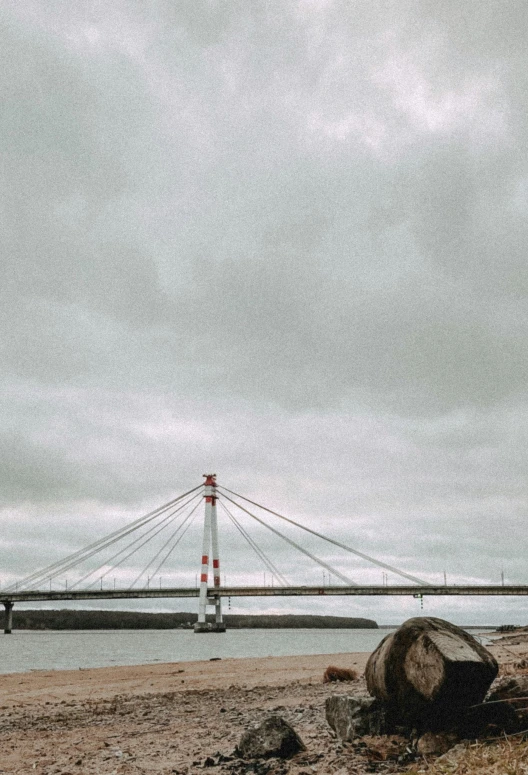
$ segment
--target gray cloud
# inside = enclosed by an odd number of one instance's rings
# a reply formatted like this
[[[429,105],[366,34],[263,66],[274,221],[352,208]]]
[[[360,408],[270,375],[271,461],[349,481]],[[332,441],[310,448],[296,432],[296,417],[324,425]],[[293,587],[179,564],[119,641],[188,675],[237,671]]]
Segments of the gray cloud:
[[[36,520],[57,537],[45,557],[87,538],[82,516],[88,508],[97,527],[131,517],[192,486],[208,466],[244,492],[341,535],[353,529],[358,547],[417,572],[489,579],[504,562],[522,582],[524,549],[518,539],[527,507],[524,467],[527,362],[526,169],[526,10],[521,3],[387,3],[382,14],[373,4],[308,0],[293,3],[183,3],[113,3],[111,8],[84,3],[5,3],[1,11],[2,171],[2,370],[4,381],[0,438],[5,464],[0,475],[6,521],[15,514],[29,529],[19,568],[45,558],[31,538]]]

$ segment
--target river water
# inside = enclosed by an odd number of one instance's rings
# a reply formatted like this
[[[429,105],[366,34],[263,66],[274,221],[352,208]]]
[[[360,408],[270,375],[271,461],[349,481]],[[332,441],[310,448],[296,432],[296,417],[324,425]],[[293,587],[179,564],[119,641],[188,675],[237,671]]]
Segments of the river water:
[[[230,630],[222,634],[196,634],[191,630],[123,630],[85,631],[15,631],[10,635],[0,634],[0,673],[25,672],[35,670],[55,670],[182,661],[208,660],[212,658],[280,656],[371,651],[387,633],[386,629],[363,630],[333,629],[248,630]]]
[[[255,629],[233,629],[221,634],[196,634],[191,630],[165,630],[15,631],[10,635],[0,634],[0,673],[26,672],[36,670],[57,670],[186,661],[207,660],[217,657],[230,658],[324,654],[372,651],[390,629],[279,629],[275,630]],[[478,636],[482,643],[490,642],[486,637]]]

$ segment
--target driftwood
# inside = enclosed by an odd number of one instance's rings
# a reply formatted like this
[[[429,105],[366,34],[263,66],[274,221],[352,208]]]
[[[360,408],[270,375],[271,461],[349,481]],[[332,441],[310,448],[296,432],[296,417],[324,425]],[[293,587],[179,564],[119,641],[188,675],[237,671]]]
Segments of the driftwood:
[[[396,631],[386,636],[369,658],[365,672],[368,690],[372,695],[392,708],[403,722],[424,729],[444,729],[457,723],[468,707],[482,702],[491,683],[497,675],[498,667],[496,660],[479,642],[465,631],[446,621],[431,617],[417,617],[407,621]]]

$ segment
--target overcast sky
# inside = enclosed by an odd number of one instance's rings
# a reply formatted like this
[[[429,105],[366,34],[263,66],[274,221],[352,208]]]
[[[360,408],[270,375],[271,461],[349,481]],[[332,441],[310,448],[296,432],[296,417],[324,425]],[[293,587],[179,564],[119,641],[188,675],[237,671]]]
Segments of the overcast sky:
[[[2,585],[59,558],[198,484],[203,472],[216,472],[220,483],[428,581],[470,583],[526,583],[528,307],[527,6],[522,0],[398,0],[376,3],[366,0],[112,0],[4,0],[0,10],[2,294],[0,468]],[[420,613],[418,601],[335,599],[325,606],[320,600],[233,602],[233,610],[302,611],[370,615],[382,622]],[[527,622],[528,606],[522,599],[472,600],[426,600],[424,611],[462,622]],[[228,579],[262,579],[262,569],[221,515],[222,563]],[[382,582],[382,571],[318,545],[317,551],[356,581]],[[263,545],[292,580],[306,578],[292,549],[271,536]],[[196,537],[174,562],[193,585],[201,553],[198,521],[188,535]]]

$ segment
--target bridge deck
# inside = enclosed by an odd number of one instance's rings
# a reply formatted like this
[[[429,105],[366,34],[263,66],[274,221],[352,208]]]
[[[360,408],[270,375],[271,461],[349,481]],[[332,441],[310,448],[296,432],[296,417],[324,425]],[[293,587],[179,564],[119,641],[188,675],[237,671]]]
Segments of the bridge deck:
[[[485,585],[463,586],[452,585],[430,586],[402,585],[398,586],[311,586],[263,587],[259,586],[245,587],[223,587],[209,588],[208,593],[209,597],[264,597],[273,596],[288,597],[311,596],[499,596],[528,596],[528,585]],[[144,598],[194,598],[199,596],[199,588],[193,587],[176,588],[124,589],[72,590],[23,590],[15,592],[0,592],[0,602],[19,602],[135,599]]]

